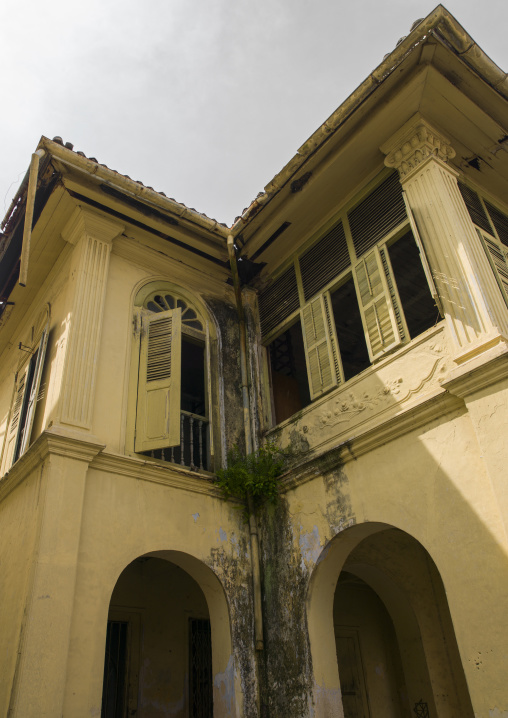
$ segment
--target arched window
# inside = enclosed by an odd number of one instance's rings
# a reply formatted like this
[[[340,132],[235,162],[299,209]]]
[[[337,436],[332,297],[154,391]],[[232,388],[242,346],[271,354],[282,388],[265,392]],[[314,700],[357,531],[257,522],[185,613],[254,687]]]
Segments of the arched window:
[[[210,324],[198,305],[175,288],[159,284],[142,289],[136,300],[137,331],[139,335],[139,358],[134,446],[135,452],[148,454],[152,457],[198,470],[211,470],[212,436],[210,417],[211,395],[210,371]]]

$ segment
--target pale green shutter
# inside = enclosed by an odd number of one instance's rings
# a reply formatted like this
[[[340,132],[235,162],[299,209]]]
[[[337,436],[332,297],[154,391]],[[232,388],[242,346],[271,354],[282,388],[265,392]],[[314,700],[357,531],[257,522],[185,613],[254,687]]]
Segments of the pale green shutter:
[[[372,251],[368,252],[354,267],[355,282],[360,302],[360,308],[370,356],[372,361],[380,357],[386,351],[400,344],[405,337],[404,323],[390,272],[386,255],[384,257],[384,264],[379,250],[376,246]]]
[[[46,327],[43,332],[37,350],[37,354],[36,358],[32,357],[31,362],[35,362],[34,372],[29,391],[29,395],[27,398],[27,404],[24,422],[22,427],[20,427],[20,444],[18,457],[24,454],[29,445],[34,418],[36,405],[39,392],[40,385],[46,350],[49,331],[49,327]]]
[[[303,330],[305,344],[311,399],[316,398],[324,392],[338,384],[341,374],[339,360],[335,344],[335,340],[328,306],[324,297],[320,295],[303,307],[301,311]]]
[[[180,398],[181,376],[181,308],[168,311],[141,315],[140,360],[136,422],[135,451],[141,452],[178,445],[180,441]]]
[[[494,238],[490,237],[477,228],[478,234],[486,252],[489,261],[506,304],[508,305],[508,264],[506,256],[502,247]]]

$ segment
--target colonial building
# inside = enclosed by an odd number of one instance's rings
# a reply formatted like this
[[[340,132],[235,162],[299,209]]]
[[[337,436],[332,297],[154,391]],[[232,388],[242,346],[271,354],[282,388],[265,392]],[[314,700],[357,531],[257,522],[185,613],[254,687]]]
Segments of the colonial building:
[[[441,5],[410,32],[359,87],[307,141],[230,229],[107,167],[58,139],[42,138],[2,226],[0,252],[0,714],[14,718],[102,716],[152,718],[403,718],[502,718],[508,715],[507,555],[508,479],[508,78]],[[213,480],[233,444],[248,454],[268,440],[293,450],[276,505],[264,506],[244,524],[240,501],[224,499]]]

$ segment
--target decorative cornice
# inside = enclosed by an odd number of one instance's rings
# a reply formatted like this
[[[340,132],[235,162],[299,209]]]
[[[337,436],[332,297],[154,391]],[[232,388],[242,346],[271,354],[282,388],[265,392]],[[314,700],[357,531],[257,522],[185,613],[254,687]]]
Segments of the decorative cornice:
[[[221,492],[213,482],[213,478],[210,474],[199,473],[176,464],[164,463],[158,463],[154,461],[141,459],[137,457],[103,452],[92,461],[90,468],[131,478],[169,486],[178,489],[206,495],[216,498],[222,498]]]
[[[86,207],[76,207],[71,217],[62,231],[61,235],[64,240],[74,245],[85,235],[91,237],[101,242],[110,243],[124,231],[125,226],[117,222],[111,220],[93,211]]]
[[[451,394],[463,398],[508,378],[508,347],[504,344],[499,344],[454,370],[446,380],[440,384]]]
[[[296,466],[290,469],[282,479],[281,493],[285,492],[336,469],[385,444],[448,414],[465,409],[463,401],[451,394],[440,391],[424,402],[373,428],[367,430],[323,451],[307,456]]]
[[[386,154],[385,165],[397,169],[402,179],[406,178],[430,158],[436,158],[445,163],[456,154],[448,139],[425,120],[418,112],[394,135],[380,147],[381,151]]]
[[[209,474],[199,473],[178,465],[157,463],[150,460],[144,460],[137,457],[102,452],[105,446],[89,434],[59,426],[55,426],[43,433],[0,481],[0,502],[4,499],[12,490],[26,479],[33,471],[42,466],[48,457],[57,456],[85,462],[93,469],[134,479],[158,484],[223,500],[221,492],[213,482],[213,477]],[[232,497],[229,502],[242,506],[242,502]]]
[[[23,455],[0,480],[0,502],[4,499],[13,489],[21,483],[39,466],[43,465],[46,459],[54,455],[85,462],[89,464],[95,456],[103,450],[104,446],[94,437],[76,432],[68,432],[60,428],[55,427],[42,433]]]

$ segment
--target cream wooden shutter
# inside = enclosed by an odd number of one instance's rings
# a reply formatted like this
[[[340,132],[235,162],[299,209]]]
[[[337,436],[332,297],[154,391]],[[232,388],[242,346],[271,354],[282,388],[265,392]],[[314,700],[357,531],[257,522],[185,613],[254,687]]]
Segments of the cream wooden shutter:
[[[178,445],[180,441],[180,397],[181,375],[181,308],[168,311],[142,315],[138,393],[135,442],[135,451],[141,452]]]
[[[17,446],[20,427],[20,418],[22,410],[25,391],[28,375],[30,362],[28,361],[21,370],[17,373],[15,392],[12,406],[6,445],[5,470],[8,470],[13,462]]]
[[[404,338],[404,323],[395,290],[393,279],[389,274],[386,254],[385,256],[386,270],[383,265],[383,261],[379,250],[376,246],[372,251],[368,252],[354,267],[354,276],[357,292],[360,299],[360,308],[370,357],[372,361],[380,357],[386,351],[400,344]],[[392,286],[392,292],[388,283],[388,278]]]
[[[17,374],[6,445],[5,468],[7,469],[24,454],[29,445],[44,362],[49,328],[45,327],[37,348],[31,353],[28,359]]]
[[[489,261],[506,304],[508,305],[508,264],[506,256],[502,247],[495,239],[489,236],[477,228],[478,234],[486,252]]]
[[[303,307],[301,312],[311,399],[314,399],[327,390],[337,385],[341,374],[338,354],[336,348],[334,334],[328,307],[324,296],[320,295]]]
[[[37,399],[39,392],[40,385],[46,350],[49,331],[49,327],[45,326],[36,352],[36,356],[32,357],[30,364],[36,364],[33,368],[33,377],[27,390],[29,393],[26,399],[27,400],[25,417],[22,428],[20,426],[20,443],[18,457],[24,454],[29,445],[34,418]]]

